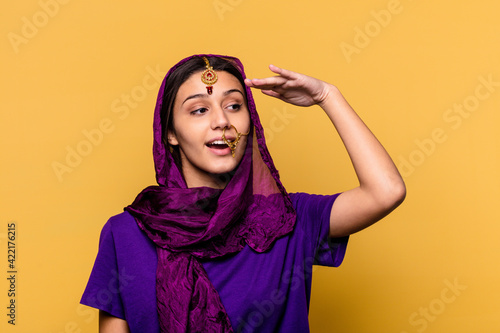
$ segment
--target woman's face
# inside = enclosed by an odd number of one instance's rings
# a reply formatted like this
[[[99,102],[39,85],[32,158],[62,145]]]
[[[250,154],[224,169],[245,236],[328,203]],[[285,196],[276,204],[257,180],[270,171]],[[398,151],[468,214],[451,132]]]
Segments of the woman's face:
[[[194,187],[207,186],[217,188],[224,188],[229,179],[220,176],[234,170],[242,159],[247,142],[247,136],[241,136],[235,151],[235,158],[232,157],[231,150],[222,140],[222,130],[226,127],[225,136],[230,142],[236,138],[237,132],[230,126],[235,126],[239,133],[248,133],[250,126],[250,118],[244,90],[237,78],[225,71],[216,71],[219,80],[213,85],[213,93],[208,95],[206,86],[201,80],[201,72],[195,73],[181,85],[177,93],[173,109],[173,124],[174,132],[167,132],[169,145],[178,145],[182,164],[182,171],[188,187]]]

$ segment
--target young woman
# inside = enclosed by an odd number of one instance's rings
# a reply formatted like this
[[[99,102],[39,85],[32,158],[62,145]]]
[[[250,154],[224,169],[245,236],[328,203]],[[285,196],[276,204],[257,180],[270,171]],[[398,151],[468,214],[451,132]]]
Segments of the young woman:
[[[260,79],[246,79],[241,62],[233,57],[210,55],[195,55],[181,61],[168,72],[160,89],[155,111],[153,149],[158,186],[151,186],[143,190],[124,212],[111,218],[102,229],[98,255],[81,303],[100,309],[100,332],[309,332],[308,311],[310,297],[312,265],[339,266],[343,259],[349,235],[369,226],[395,209],[405,198],[405,187],[402,179],[388,154],[334,86],[314,78],[270,65],[270,69],[276,76]],[[360,185],[340,194],[324,196],[301,193],[287,194],[269,154],[250,88],[259,89],[265,94],[299,106],[319,105],[331,120],[349,153]]]

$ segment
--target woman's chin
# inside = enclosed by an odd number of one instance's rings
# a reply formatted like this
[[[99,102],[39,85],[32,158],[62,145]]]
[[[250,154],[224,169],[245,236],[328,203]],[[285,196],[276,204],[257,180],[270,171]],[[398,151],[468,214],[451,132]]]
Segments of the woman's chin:
[[[236,170],[237,164],[231,165],[226,165],[211,168],[210,173],[215,176],[222,176],[228,174],[234,174],[235,170]]]

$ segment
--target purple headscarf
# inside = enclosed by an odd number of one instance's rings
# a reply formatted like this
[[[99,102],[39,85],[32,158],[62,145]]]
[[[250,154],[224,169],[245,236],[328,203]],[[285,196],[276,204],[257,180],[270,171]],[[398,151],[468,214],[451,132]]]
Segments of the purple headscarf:
[[[170,152],[163,143],[161,118],[164,90],[167,77],[192,57],[219,57],[229,62],[245,77],[243,66],[237,58],[217,55],[195,55],[182,60],[169,70],[160,88],[154,115],[154,137],[153,152],[158,185],[145,188],[125,210],[134,216],[139,226],[157,246],[158,262],[156,276],[157,309],[162,332],[233,332],[230,321],[219,296],[198,258],[214,258],[241,251],[247,245],[257,252],[264,252],[270,249],[276,240],[292,231],[295,223],[295,213],[290,199],[281,182],[266,145],[262,126],[257,113],[250,88],[245,86],[248,106],[253,129],[249,135],[243,158],[226,187],[222,190],[206,187],[188,188],[185,181]]]

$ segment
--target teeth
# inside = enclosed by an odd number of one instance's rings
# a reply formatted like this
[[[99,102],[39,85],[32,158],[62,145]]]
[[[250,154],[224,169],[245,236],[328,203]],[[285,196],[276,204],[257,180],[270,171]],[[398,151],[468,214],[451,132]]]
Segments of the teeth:
[[[226,143],[222,140],[216,140],[212,142],[209,144],[216,145],[222,145]]]

